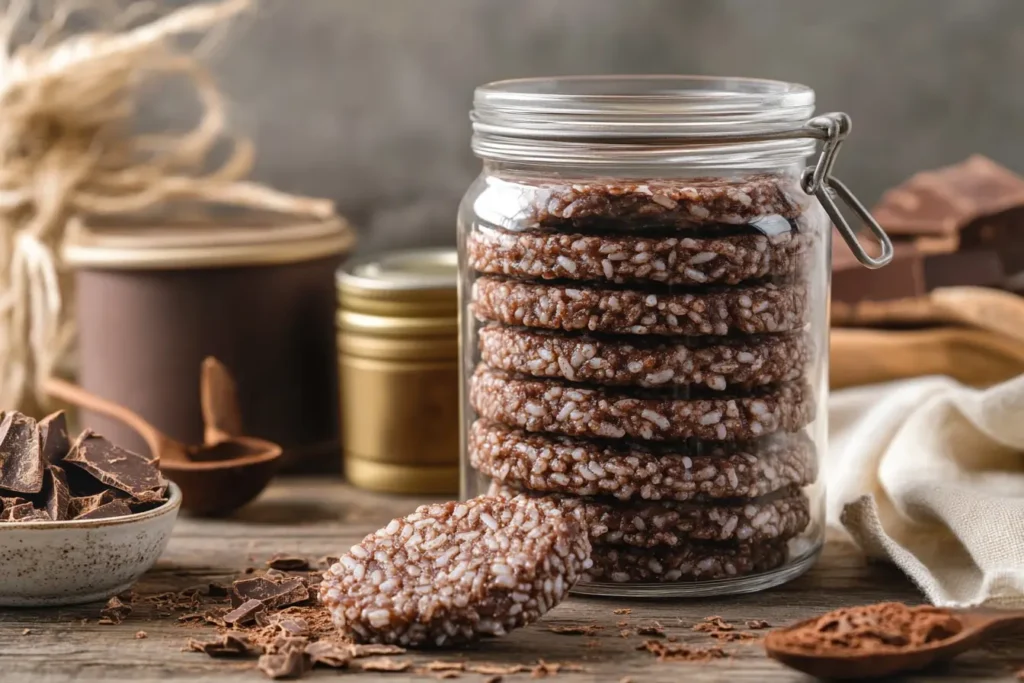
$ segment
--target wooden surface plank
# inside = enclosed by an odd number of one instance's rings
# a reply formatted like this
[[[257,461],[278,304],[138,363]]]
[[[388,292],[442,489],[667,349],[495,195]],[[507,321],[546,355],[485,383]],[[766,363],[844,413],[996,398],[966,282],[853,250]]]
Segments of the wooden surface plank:
[[[831,539],[819,563],[806,575],[785,586],[755,595],[684,601],[571,598],[537,624],[468,650],[409,655],[415,662],[454,661],[533,664],[539,660],[578,663],[587,669],[583,672],[557,674],[555,681],[603,681],[666,682],[754,681],[761,683],[811,680],[765,658],[759,644],[726,643],[731,659],[704,664],[657,662],[653,655],[635,648],[646,639],[641,636],[620,637],[619,621],[633,628],[656,620],[681,641],[704,647],[717,644],[706,635],[692,632],[691,625],[712,614],[738,623],[762,618],[777,626],[841,606],[889,600],[920,602],[920,595],[899,572],[888,566],[865,564],[852,547],[837,539]],[[261,499],[229,520],[180,520],[171,543],[160,563],[136,587],[141,595],[181,589],[211,581],[228,581],[280,551],[315,557],[340,552],[393,517],[409,512],[422,500],[381,496],[357,491],[331,480],[296,480],[275,485]],[[175,618],[160,618],[151,606],[139,605],[122,625],[97,624],[99,604],[69,608],[0,611],[0,680],[33,682],[130,680],[135,681],[265,681],[254,669],[255,661],[215,660],[201,654],[180,651],[186,638],[213,632],[179,625]],[[900,679],[908,681],[1014,681],[1013,666],[1024,665],[1024,648],[1019,637],[964,656],[946,668]],[[592,623],[604,628],[591,637],[553,634],[549,627]],[[358,680],[417,681],[433,680],[429,676],[401,673],[377,674],[361,673]],[[476,683],[487,676],[464,673],[459,680]],[[312,678],[336,676],[338,672],[317,670]],[[530,680],[528,675],[505,676],[507,682]],[[630,615],[614,615],[613,609],[631,607]],[[140,629],[147,633],[146,639],[134,638]]]

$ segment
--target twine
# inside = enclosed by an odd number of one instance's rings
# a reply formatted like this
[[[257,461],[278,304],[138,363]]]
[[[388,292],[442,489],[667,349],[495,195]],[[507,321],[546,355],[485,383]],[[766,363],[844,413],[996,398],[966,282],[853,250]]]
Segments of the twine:
[[[287,194],[244,180],[254,162],[251,142],[236,138],[227,159],[211,171],[206,170],[213,145],[224,138],[226,122],[224,101],[211,76],[192,54],[175,43],[179,36],[206,31],[250,8],[250,0],[227,0],[182,8],[133,26],[129,25],[152,12],[152,4],[136,3],[106,15],[106,27],[69,33],[65,29],[72,16],[110,10],[110,0],[59,0],[41,9],[41,0],[11,0],[0,18],[0,407],[34,412],[46,402],[40,388],[67,354],[74,338],[70,285],[59,256],[69,218],[82,214],[109,215],[142,211],[172,200],[193,200],[326,218],[334,214],[332,202]],[[203,112],[193,129],[177,134],[143,135],[132,131],[137,96],[142,85],[170,77],[183,77],[194,88]],[[14,39],[28,31],[29,40]]]

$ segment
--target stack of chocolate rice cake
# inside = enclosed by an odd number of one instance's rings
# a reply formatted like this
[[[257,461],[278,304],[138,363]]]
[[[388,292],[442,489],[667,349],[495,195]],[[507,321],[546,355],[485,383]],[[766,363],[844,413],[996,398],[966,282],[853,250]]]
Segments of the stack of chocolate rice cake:
[[[791,177],[765,174],[735,179],[700,179],[630,183],[517,180],[492,180],[474,204],[477,221],[466,238],[467,261],[474,274],[471,309],[478,322],[479,363],[469,382],[469,399],[476,416],[467,438],[470,464],[491,481],[491,492],[509,495],[522,491],[554,496],[581,511],[594,545],[593,566],[586,578],[594,582],[639,583],[710,580],[767,572],[788,562],[787,542],[809,526],[812,506],[802,488],[817,479],[816,451],[806,428],[816,417],[810,376],[816,353],[807,333],[816,298],[809,295],[809,274],[828,226]]]

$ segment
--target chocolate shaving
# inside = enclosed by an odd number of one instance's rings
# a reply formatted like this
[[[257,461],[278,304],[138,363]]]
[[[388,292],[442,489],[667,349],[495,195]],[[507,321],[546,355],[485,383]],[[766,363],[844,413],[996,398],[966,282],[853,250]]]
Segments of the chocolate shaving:
[[[744,631],[719,631],[710,633],[711,637],[723,642],[750,641],[755,640],[759,640],[760,636],[750,632]]]
[[[258,661],[258,669],[271,679],[288,679],[301,677],[312,667],[308,657],[303,651],[291,649],[284,652],[261,655]]]
[[[548,627],[550,632],[563,635],[583,635],[590,636],[595,635],[597,631],[604,630],[602,626],[592,624],[590,625],[578,625],[556,626]]]
[[[167,485],[155,465],[138,454],[119,447],[102,437],[87,430],[80,435],[66,457],[65,462],[72,463],[108,486],[124,492],[133,497],[145,496],[146,492],[159,490]]]
[[[506,675],[513,675],[515,674],[529,672],[531,668],[524,665],[509,665],[487,664],[478,664],[474,665],[468,665],[466,669],[468,672],[477,673],[484,675],[492,675],[500,677]]]
[[[718,647],[700,648],[679,644],[670,644],[657,640],[648,640],[638,646],[636,650],[645,650],[657,656],[659,662],[704,662],[716,659],[723,659],[729,656],[723,649]]]
[[[410,668],[412,662],[404,661],[400,662],[389,658],[377,658],[360,663],[361,670],[374,672],[403,672]]]
[[[769,622],[759,619],[745,621],[746,628],[753,630],[757,630],[770,628]]]
[[[703,622],[697,624],[692,627],[692,631],[712,633],[723,631],[731,631],[735,628],[733,624],[727,622],[718,616],[710,616],[705,618]]]
[[[393,645],[371,644],[357,644],[350,646],[350,652],[353,658],[361,658],[373,656],[380,656],[404,654],[407,651],[401,647]]]
[[[139,630],[141,631],[136,632],[134,638],[137,639],[144,639],[148,638],[148,632],[144,631]]]
[[[37,427],[39,435],[41,457],[44,464],[55,465],[62,461],[70,449],[71,445],[69,439],[66,418],[63,411],[58,411],[38,422]]]
[[[663,626],[659,622],[655,621],[653,623],[637,627],[636,631],[638,635],[665,637],[665,631]]]
[[[278,554],[272,557],[267,563],[269,568],[281,571],[302,571],[310,569],[309,560],[303,557]]]
[[[258,613],[265,611],[266,607],[262,601],[255,599],[250,599],[245,602],[236,608],[226,613],[223,617],[223,622],[229,625],[242,625],[254,622]]]
[[[129,515],[133,512],[125,500],[117,499],[95,508],[75,518],[77,520],[103,519]]]
[[[632,613],[632,609],[628,608],[621,608],[613,610],[613,614],[618,615],[627,615]]]
[[[43,484],[44,466],[40,450],[40,444],[35,420],[18,412],[5,413],[0,426],[0,489],[16,493],[33,494],[41,492]]]
[[[50,518],[55,521],[68,520],[68,511],[71,498],[70,491],[64,470],[56,465],[50,465],[46,470],[44,491],[46,499],[46,510]]]
[[[205,641],[189,639],[186,646],[189,651],[202,652],[212,657],[245,657],[256,653],[249,640],[246,636],[233,633],[226,633],[213,640]]]
[[[305,653],[309,657],[311,665],[315,666],[319,664],[325,666],[333,668],[343,668],[347,667],[352,658],[349,648],[340,646],[335,643],[324,640],[308,644],[305,648]]]
[[[232,585],[230,597],[233,607],[239,607],[246,601],[254,599],[262,601],[268,609],[274,609],[308,601],[310,596],[305,579],[301,577],[295,577],[280,581],[275,581],[263,576],[235,581]]]
[[[466,670],[465,662],[455,662],[433,661],[423,666],[423,669],[428,672],[461,672]]]
[[[132,605],[125,602],[119,597],[115,596],[110,598],[100,613],[100,624],[121,624],[125,619],[133,610]]]

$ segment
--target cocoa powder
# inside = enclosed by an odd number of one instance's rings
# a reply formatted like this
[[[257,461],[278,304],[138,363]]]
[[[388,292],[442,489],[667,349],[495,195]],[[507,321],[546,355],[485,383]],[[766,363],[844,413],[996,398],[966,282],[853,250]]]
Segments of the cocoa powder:
[[[949,610],[928,606],[908,606],[901,603],[881,603],[838,609],[807,623],[773,633],[775,646],[788,650],[802,650],[810,653],[826,655],[837,651],[846,652],[854,651],[873,652],[916,649],[925,645],[950,638],[960,632],[962,624]]]

